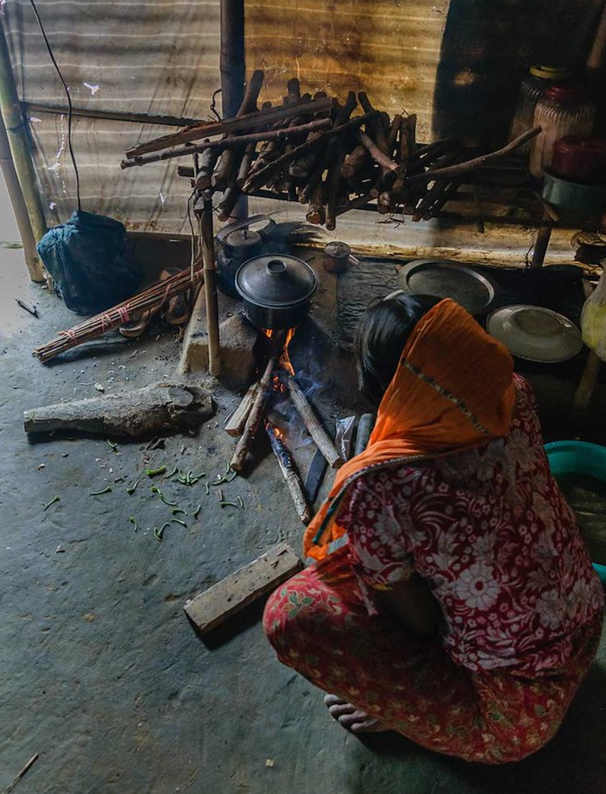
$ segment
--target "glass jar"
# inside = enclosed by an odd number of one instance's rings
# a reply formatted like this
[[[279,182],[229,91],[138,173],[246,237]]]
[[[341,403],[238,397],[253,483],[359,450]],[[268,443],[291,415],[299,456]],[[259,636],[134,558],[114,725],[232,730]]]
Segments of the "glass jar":
[[[551,165],[555,141],[566,136],[591,136],[595,120],[596,104],[587,94],[582,86],[552,86],[536,104],[533,124],[542,126],[542,132],[531,141],[530,173],[540,180]]]
[[[520,93],[509,134],[510,141],[522,134],[533,126],[535,108],[538,100],[542,98],[547,89],[555,85],[563,83],[570,78],[571,74],[570,70],[560,66],[551,66],[536,64],[529,68],[529,73],[522,82],[520,88]],[[531,147],[530,142],[516,150],[516,155],[528,155]]]

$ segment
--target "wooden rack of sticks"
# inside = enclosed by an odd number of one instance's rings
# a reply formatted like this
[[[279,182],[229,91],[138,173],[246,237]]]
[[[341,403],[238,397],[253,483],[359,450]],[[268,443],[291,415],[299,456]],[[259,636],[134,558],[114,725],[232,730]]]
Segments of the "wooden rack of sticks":
[[[344,462],[312,408],[296,380],[287,356],[288,336],[286,331],[274,332],[270,342],[270,350],[265,368],[260,378],[250,386],[239,405],[224,427],[228,434],[239,439],[230,463],[230,468],[235,471],[242,471],[253,440],[263,425],[269,438],[271,447],[288,487],[298,514],[304,524],[309,522],[311,514],[298,473],[288,450],[282,433],[265,418],[272,398],[279,390],[286,391],[313,440],[326,459],[331,468],[337,468]]]
[[[193,189],[219,191],[223,195],[218,205],[219,220],[227,221],[241,195],[270,190],[272,195],[307,205],[307,222],[335,229],[337,217],[351,209],[362,208],[375,202],[380,213],[408,214],[413,220],[430,219],[449,200],[469,174],[493,159],[508,154],[539,133],[539,126],[529,130],[501,149],[475,157],[453,137],[419,146],[416,139],[416,115],[397,114],[392,117],[374,107],[365,92],[350,91],[343,102],[322,92],[301,94],[299,79],[290,79],[281,106],[264,101],[258,109],[257,102],[265,74],[259,70],[252,73],[242,105],[236,117],[215,122],[202,122],[130,148],[121,167],[127,168],[184,156],[198,155],[198,168],[178,167],[178,174],[192,179]]]

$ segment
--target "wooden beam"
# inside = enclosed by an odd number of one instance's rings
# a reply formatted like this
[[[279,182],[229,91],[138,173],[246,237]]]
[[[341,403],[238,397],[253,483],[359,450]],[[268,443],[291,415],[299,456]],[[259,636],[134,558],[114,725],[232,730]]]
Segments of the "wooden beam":
[[[220,581],[185,604],[184,610],[188,618],[201,634],[208,633],[227,619],[261,596],[270,591],[303,568],[302,562],[289,545],[284,543],[277,545],[261,556]]]

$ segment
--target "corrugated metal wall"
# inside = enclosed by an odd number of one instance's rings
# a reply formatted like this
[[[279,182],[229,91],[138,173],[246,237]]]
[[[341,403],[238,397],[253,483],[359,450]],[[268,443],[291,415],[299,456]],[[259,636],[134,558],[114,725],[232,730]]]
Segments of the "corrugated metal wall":
[[[329,0],[246,0],[246,57],[248,72],[257,67],[267,70],[262,99],[278,100],[284,93],[287,78],[296,75],[306,90],[326,89],[341,97],[349,90],[366,90],[375,104],[393,113],[405,110],[419,114],[418,138],[428,140],[437,135],[457,133],[473,144],[496,144],[505,138],[522,73],[534,59],[583,64],[604,0]],[[76,107],[207,119],[212,92],[219,87],[219,0],[160,0],[112,2],[108,0],[37,0],[39,11]],[[189,183],[176,176],[176,160],[121,171],[119,163],[127,146],[168,132],[172,128],[94,119],[74,118],[73,140],[81,174],[83,208],[122,219],[131,230],[176,234],[188,232],[185,207]],[[6,0],[1,4],[20,94],[28,102],[65,106],[65,98],[50,62],[28,0]],[[33,111],[29,116],[50,225],[67,218],[75,206],[74,179],[66,148],[66,117]]]
[[[55,56],[70,88],[74,107],[167,115],[206,119],[213,91],[219,86],[219,0],[183,0],[111,2],[107,0],[37,0],[37,6]],[[177,177],[175,163],[159,164],[122,171],[119,164],[127,146],[167,132],[172,128],[75,117],[73,121],[73,143],[80,173],[83,208],[120,219],[132,230],[176,233],[186,229],[184,208],[189,189],[188,181]],[[51,63],[28,0],[8,0],[3,5],[3,19],[13,59],[18,91],[25,101],[65,107],[65,95]],[[47,219],[51,225],[66,219],[75,207],[75,181],[66,146],[67,117],[37,112],[30,113],[38,169],[45,196]]]

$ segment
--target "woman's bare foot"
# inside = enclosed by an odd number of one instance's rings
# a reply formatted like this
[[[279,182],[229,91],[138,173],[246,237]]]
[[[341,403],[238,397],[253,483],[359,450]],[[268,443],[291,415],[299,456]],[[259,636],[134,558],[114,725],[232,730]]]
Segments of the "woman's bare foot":
[[[328,694],[324,696],[324,702],[333,718],[338,721],[341,726],[352,733],[381,732],[390,730],[387,726],[365,712],[337,696],[338,695]]]

